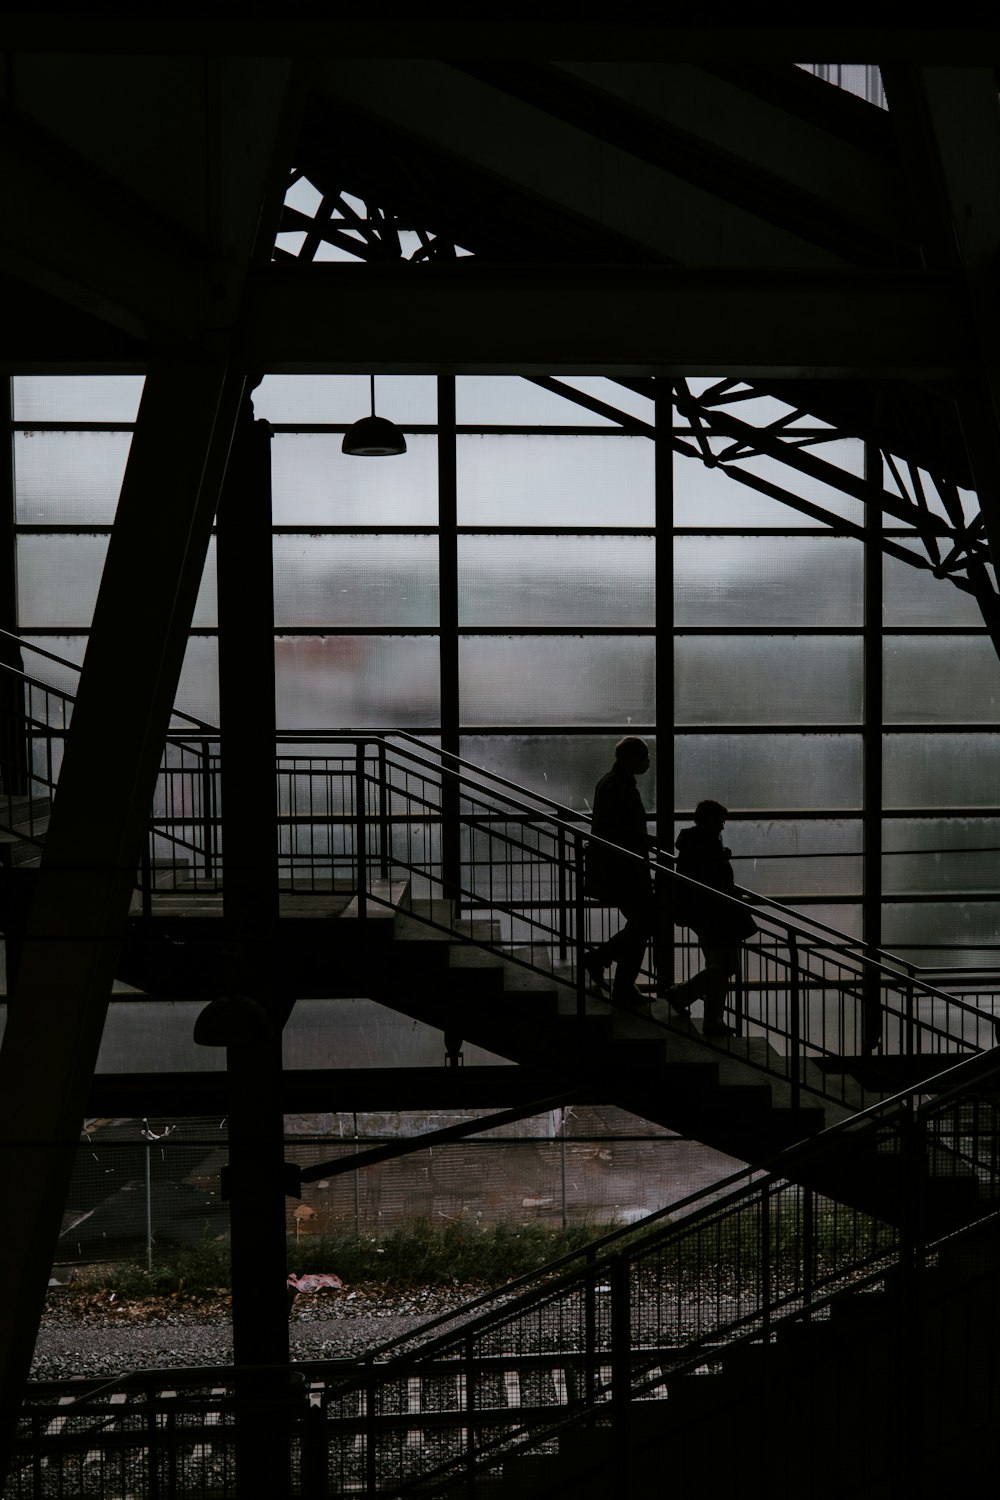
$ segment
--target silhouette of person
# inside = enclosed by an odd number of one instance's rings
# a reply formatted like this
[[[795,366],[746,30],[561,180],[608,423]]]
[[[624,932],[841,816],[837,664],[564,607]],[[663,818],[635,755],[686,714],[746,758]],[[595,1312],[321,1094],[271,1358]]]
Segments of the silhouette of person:
[[[707,892],[677,882],[675,889],[675,922],[694,929],[705,961],[705,968],[688,980],[672,987],[667,997],[674,1008],[687,1011],[696,999],[704,999],[703,1034],[716,1036],[732,1034],[723,1017],[731,980],[740,969],[740,944],[757,929],[751,914],[736,903],[717,899]],[[717,801],[703,800],[695,809],[693,827],[682,830],[677,839],[676,871],[728,896],[735,894],[735,882],[730,862],[732,850],[723,846],[721,836],[729,811]]]
[[[585,893],[620,910],[626,922],[617,933],[585,955],[584,962],[593,984],[600,990],[606,987],[604,971],[615,963],[612,1003],[627,1006],[645,1005],[647,1000],[636,988],[636,981],[655,918],[654,892],[647,856],[652,841],[647,833],[646,815],[635,778],[648,770],[650,763],[648,747],[639,736],[626,736],[616,745],[614,765],[599,781],[593,795],[592,834],[642,857],[639,861],[592,842],[587,846]]]

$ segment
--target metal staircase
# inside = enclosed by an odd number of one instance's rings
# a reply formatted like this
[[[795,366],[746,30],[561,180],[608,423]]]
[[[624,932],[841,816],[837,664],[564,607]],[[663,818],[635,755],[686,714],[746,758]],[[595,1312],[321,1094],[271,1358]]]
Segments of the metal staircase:
[[[994,1055],[957,1065],[935,1080],[933,1099],[912,1087],[757,1169],[746,1170],[531,1277],[507,1285],[358,1360],[297,1364],[286,1372],[280,1400],[271,1371],[267,1411],[287,1431],[294,1492],[307,1500],[333,1495],[440,1497],[667,1497],[694,1486],[736,1487],[747,1496],[793,1495],[808,1500],[932,1497],[992,1475],[998,1434],[1000,1284],[996,1254],[1000,1236],[1000,1061]],[[230,1493],[238,1421],[261,1371],[219,1368],[139,1372],[116,1382],[52,1382],[29,1389],[5,1500],[49,1493]],[[898,1165],[899,1199],[869,1211],[802,1185],[805,1164],[856,1152],[863,1141]]]

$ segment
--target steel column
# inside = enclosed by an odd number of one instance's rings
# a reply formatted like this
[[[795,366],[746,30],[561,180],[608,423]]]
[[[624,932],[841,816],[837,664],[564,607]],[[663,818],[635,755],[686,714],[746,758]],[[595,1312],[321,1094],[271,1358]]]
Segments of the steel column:
[[[14,1419],[31,1359],[65,1199],[142,850],[152,798],[243,384],[217,359],[155,361],[147,378],[92,626],[59,785],[27,927],[0,1060],[0,1195],[19,1209],[8,1216],[0,1245],[0,1410]]]

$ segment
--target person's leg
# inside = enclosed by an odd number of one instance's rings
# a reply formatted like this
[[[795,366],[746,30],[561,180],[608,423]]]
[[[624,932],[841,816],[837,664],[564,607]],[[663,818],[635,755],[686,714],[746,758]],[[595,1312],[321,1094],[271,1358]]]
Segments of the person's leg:
[[[739,946],[735,944],[719,944],[708,942],[700,943],[707,967],[699,977],[705,981],[702,992],[704,996],[704,1025],[707,1030],[718,1029],[725,1025],[723,1017],[731,980],[739,970],[740,960]]]
[[[647,944],[653,929],[655,913],[652,889],[640,889],[621,898],[619,909],[625,918],[625,924],[613,940],[613,958],[616,964],[612,998],[625,1002],[632,1000]]]

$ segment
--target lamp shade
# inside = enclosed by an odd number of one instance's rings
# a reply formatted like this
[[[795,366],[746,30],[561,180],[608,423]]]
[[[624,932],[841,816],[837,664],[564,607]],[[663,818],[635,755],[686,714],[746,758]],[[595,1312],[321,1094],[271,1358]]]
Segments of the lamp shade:
[[[404,434],[389,420],[373,414],[354,423],[345,433],[342,444],[342,453],[354,456],[386,456],[399,455],[407,452]]]

